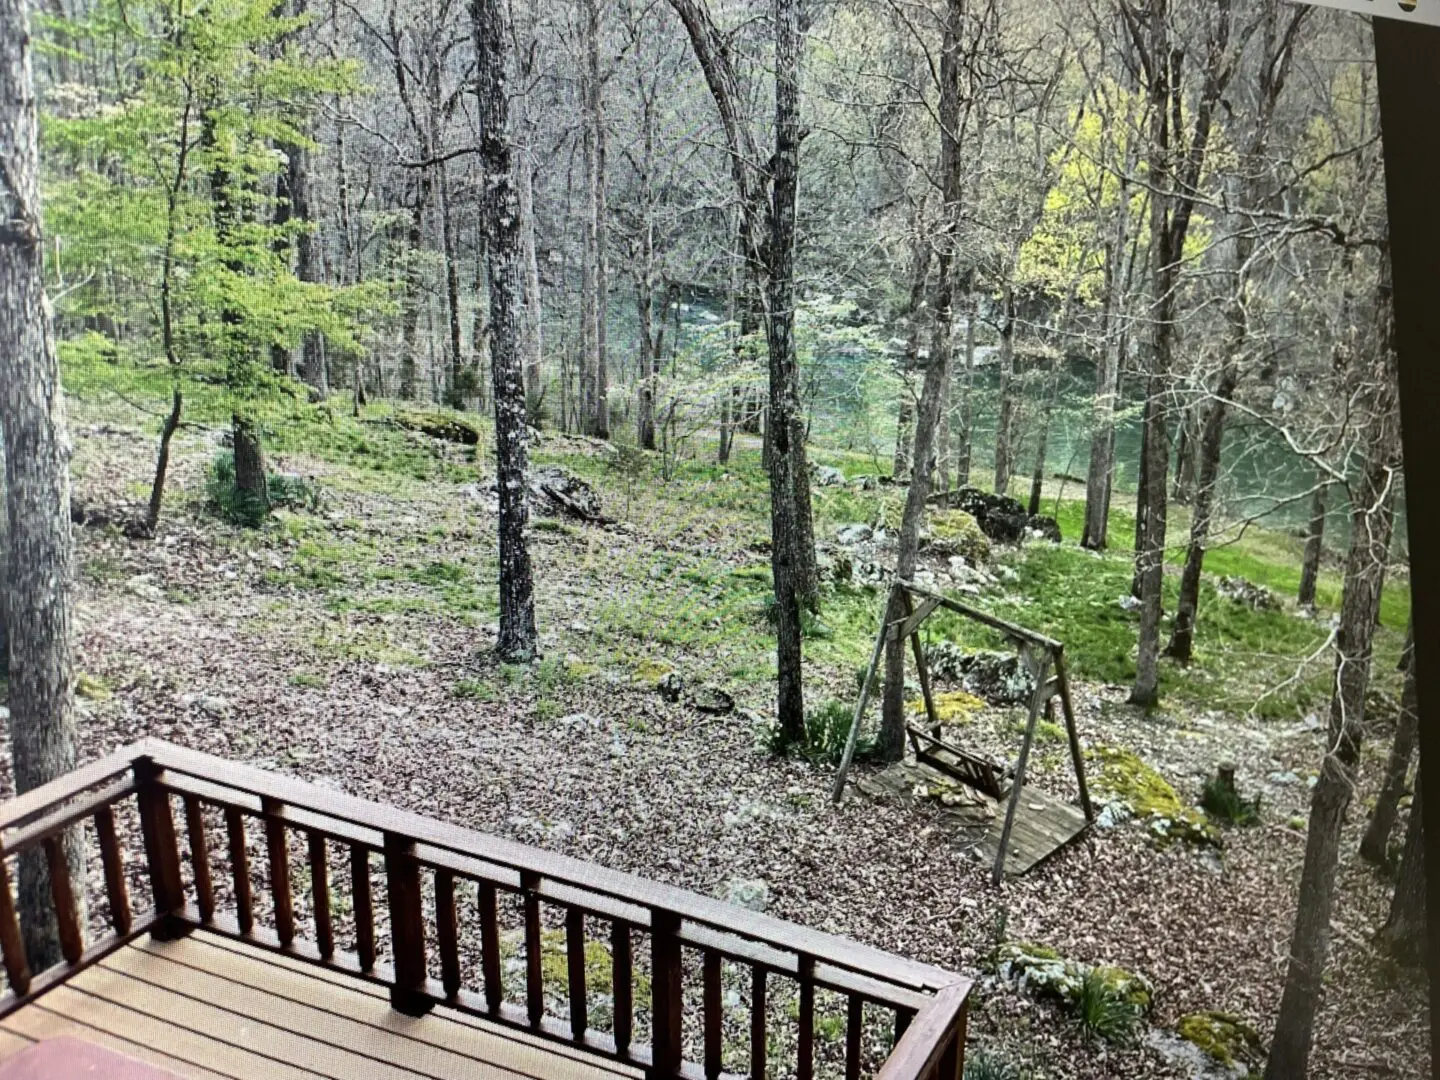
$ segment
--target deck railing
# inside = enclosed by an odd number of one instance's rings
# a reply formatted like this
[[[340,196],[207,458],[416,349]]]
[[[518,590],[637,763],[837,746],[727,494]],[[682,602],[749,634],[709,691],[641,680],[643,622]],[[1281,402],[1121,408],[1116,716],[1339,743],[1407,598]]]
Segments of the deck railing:
[[[744,1073],[761,1080],[782,1051],[797,1080],[812,1080],[818,1059],[848,1080],[877,1073],[882,1080],[958,1080],[962,1073],[969,983],[948,972],[723,902],[155,740],[144,740],[0,806],[0,944],[11,990],[0,1002],[1,1017],[144,933],[170,938],[200,927],[387,987],[395,1008],[417,1014],[437,1003],[663,1076],[705,1078]],[[44,973],[29,972],[10,885],[12,860],[39,845],[45,853],[64,960]],[[70,881],[64,851],[66,830],[80,830],[92,852],[98,847],[105,888],[86,917],[83,886]],[[825,1047],[817,1048],[817,993],[844,1006],[825,1013]],[[150,898],[141,915],[132,910],[132,890]]]

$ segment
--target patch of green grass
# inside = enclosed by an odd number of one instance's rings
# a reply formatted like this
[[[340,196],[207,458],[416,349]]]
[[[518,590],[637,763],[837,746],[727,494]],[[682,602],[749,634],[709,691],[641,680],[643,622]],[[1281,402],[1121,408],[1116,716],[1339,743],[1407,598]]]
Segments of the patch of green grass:
[[[464,700],[471,700],[483,702],[492,702],[496,700],[498,695],[493,687],[482,679],[474,678],[464,678],[455,682],[450,689],[453,697]]]
[[[1120,1044],[1128,1043],[1133,1039],[1141,1019],[1141,1010],[1121,992],[1098,970],[1091,970],[1085,974],[1072,1005],[1076,1022],[1087,1039],[1097,1039]]]
[[[310,672],[298,670],[291,673],[288,680],[290,685],[298,688],[323,689],[328,685],[326,677]]]

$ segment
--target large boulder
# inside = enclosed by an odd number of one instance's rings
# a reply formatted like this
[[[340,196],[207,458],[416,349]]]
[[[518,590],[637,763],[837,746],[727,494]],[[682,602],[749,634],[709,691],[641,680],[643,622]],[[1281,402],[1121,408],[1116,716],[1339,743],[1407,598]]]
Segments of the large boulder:
[[[1031,515],[1020,501],[1009,496],[992,493],[968,485],[949,492],[943,492],[931,497],[933,503],[960,510],[973,517],[981,530],[989,539],[997,543],[1016,544],[1033,534],[1058,543],[1061,538],[1059,527],[1054,518],[1038,515]]]
[[[942,509],[930,514],[927,523],[927,535],[922,544],[922,551],[947,557],[962,556],[971,566],[981,566],[989,561],[991,553],[990,542],[974,517],[962,510]]]
[[[932,677],[958,683],[968,692],[995,705],[1009,705],[1028,704],[1035,687],[1034,678],[1016,654],[992,651],[965,652],[951,642],[939,640],[926,648],[927,666]]]

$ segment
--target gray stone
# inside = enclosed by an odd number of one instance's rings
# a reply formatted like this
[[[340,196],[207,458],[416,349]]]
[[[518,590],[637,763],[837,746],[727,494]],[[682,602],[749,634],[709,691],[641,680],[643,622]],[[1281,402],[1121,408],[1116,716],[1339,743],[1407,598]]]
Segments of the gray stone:
[[[849,546],[869,540],[873,534],[872,527],[863,523],[852,523],[841,526],[837,531],[837,540],[841,545]]]
[[[721,896],[727,902],[757,912],[764,912],[769,906],[771,899],[771,889],[764,879],[732,879],[725,883]]]

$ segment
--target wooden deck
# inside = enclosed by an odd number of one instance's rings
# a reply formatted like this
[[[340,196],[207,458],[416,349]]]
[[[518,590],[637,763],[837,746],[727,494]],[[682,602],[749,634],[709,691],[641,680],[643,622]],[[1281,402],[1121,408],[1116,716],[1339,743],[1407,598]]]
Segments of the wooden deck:
[[[480,1077],[502,1080],[627,1080],[641,1073],[511,1031],[503,1031],[440,1005],[419,1019],[392,1010],[386,989],[199,930],[180,940],[161,943],[142,937],[0,1020],[0,1061],[38,1041],[65,1035],[82,1039],[196,1080],[313,1080],[316,1076],[341,1080],[469,1080]]]

